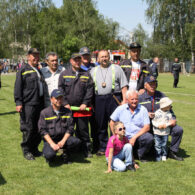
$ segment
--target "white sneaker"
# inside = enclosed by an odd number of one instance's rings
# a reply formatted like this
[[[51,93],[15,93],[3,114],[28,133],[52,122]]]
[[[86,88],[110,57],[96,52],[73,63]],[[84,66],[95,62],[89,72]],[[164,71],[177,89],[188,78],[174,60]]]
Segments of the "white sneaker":
[[[166,156],[162,156],[162,161],[166,161]]]

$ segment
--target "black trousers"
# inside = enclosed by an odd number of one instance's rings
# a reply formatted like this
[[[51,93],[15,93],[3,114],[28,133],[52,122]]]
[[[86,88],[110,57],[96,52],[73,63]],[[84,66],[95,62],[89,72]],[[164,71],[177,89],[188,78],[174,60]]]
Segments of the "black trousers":
[[[66,152],[69,153],[73,150],[76,149],[78,148],[76,147],[79,147],[81,142],[80,139],[77,138],[73,136],[70,136],[67,140],[63,148],[64,149],[66,149]],[[43,154],[43,155],[46,159],[50,161],[51,160],[55,158],[57,151],[55,151],[53,150],[48,142],[44,141]],[[61,137],[61,139],[52,140],[56,143],[57,143],[64,137]]]
[[[93,142],[93,152],[97,152],[99,148],[99,144],[98,135],[97,126],[95,118],[95,112],[93,112],[91,117],[89,117],[89,121],[91,129],[91,135]]]
[[[133,151],[136,157],[137,155],[139,159],[142,159],[150,150],[154,142],[153,139],[153,135],[151,133],[147,132],[146,133],[137,138],[137,139],[133,148]]]
[[[116,101],[111,94],[107,95],[96,95],[95,98],[95,117],[97,126],[97,130],[99,142],[99,151],[105,152],[107,143],[108,141],[108,122],[110,121],[110,117],[111,115],[117,107],[118,105]],[[120,102],[121,100],[121,95],[119,94],[120,95],[116,95],[116,96]]]
[[[39,133],[38,132],[38,122],[41,110],[43,107],[43,105],[38,105],[34,106],[24,105],[21,113],[20,114],[20,127],[21,131],[23,134],[23,139],[21,145],[22,149],[24,154],[28,152],[32,152],[32,153],[38,150],[38,145],[39,145],[41,141],[41,137]]]
[[[76,123],[76,131],[75,133],[77,138],[79,138],[82,142],[82,148],[83,152],[87,154],[91,149],[90,139],[89,134],[89,130],[88,121],[89,123],[88,117],[73,117],[74,123],[75,125]]]
[[[174,80],[173,87],[177,87],[179,80],[179,72],[177,71],[173,71]]]

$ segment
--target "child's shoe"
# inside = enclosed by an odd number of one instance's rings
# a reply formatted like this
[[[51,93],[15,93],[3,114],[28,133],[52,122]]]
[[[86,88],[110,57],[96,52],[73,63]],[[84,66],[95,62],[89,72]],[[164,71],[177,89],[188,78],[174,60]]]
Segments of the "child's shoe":
[[[162,161],[166,161],[166,156],[162,156]]]

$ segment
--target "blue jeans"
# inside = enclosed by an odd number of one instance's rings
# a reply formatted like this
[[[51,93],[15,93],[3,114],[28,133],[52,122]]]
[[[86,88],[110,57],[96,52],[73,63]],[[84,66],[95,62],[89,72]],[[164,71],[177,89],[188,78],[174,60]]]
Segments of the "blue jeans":
[[[157,161],[160,161],[162,156],[167,156],[167,147],[168,135],[156,135],[155,133],[154,138],[155,142],[156,158]]]
[[[111,168],[115,170],[116,171],[122,172],[125,171],[127,166],[132,164],[132,145],[128,143],[126,144],[125,144],[123,148],[120,152],[120,153],[114,156],[113,155],[111,166]],[[108,158],[106,158],[106,159],[108,163]],[[126,160],[125,161],[125,162],[122,161]]]

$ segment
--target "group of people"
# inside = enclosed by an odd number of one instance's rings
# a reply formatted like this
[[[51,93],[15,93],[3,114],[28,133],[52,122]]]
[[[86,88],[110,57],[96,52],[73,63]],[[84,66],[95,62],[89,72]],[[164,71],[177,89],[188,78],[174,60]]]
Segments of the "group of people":
[[[134,162],[133,155],[144,163],[151,154],[155,139],[156,157],[156,161],[165,160],[167,156],[176,160],[184,160],[177,155],[184,130],[176,124],[176,118],[171,108],[171,100],[167,100],[164,94],[156,90],[157,86],[157,73],[150,68],[144,61],[140,60],[141,45],[137,43],[131,43],[129,48],[131,58],[126,60],[121,61],[119,65],[111,64],[109,60],[109,54],[107,50],[101,50],[98,55],[98,67],[91,62],[90,50],[86,47],[81,48],[78,53],[73,53],[70,59],[71,68],[66,69],[58,65],[58,55],[54,52],[50,52],[46,54],[46,62],[49,65],[41,69],[37,68],[39,60],[39,52],[36,48],[32,48],[28,51],[27,58],[28,63],[17,72],[15,84],[14,94],[16,105],[16,109],[20,114],[20,128],[23,134],[23,139],[21,145],[24,156],[27,160],[33,160],[38,156],[43,155],[49,163],[55,161],[56,152],[61,152],[62,159],[64,163],[70,163],[70,154],[75,151],[82,152],[85,158],[93,157],[92,152],[99,156],[105,155],[108,162],[108,173],[113,169],[119,171],[130,170],[135,171],[136,165]],[[163,150],[161,145],[166,141],[169,133],[172,137],[168,155],[166,145]],[[42,136],[44,143],[43,154],[37,149],[41,141]],[[161,113],[155,114],[159,109],[164,112],[168,112],[169,118]],[[90,122],[92,143],[91,145],[89,130],[89,124]],[[108,125],[109,123],[111,137],[108,136]],[[158,122],[162,114],[163,124]],[[162,128],[165,133],[159,134]],[[160,138],[166,134],[166,138],[162,139]],[[122,161],[126,159],[125,163]]]

